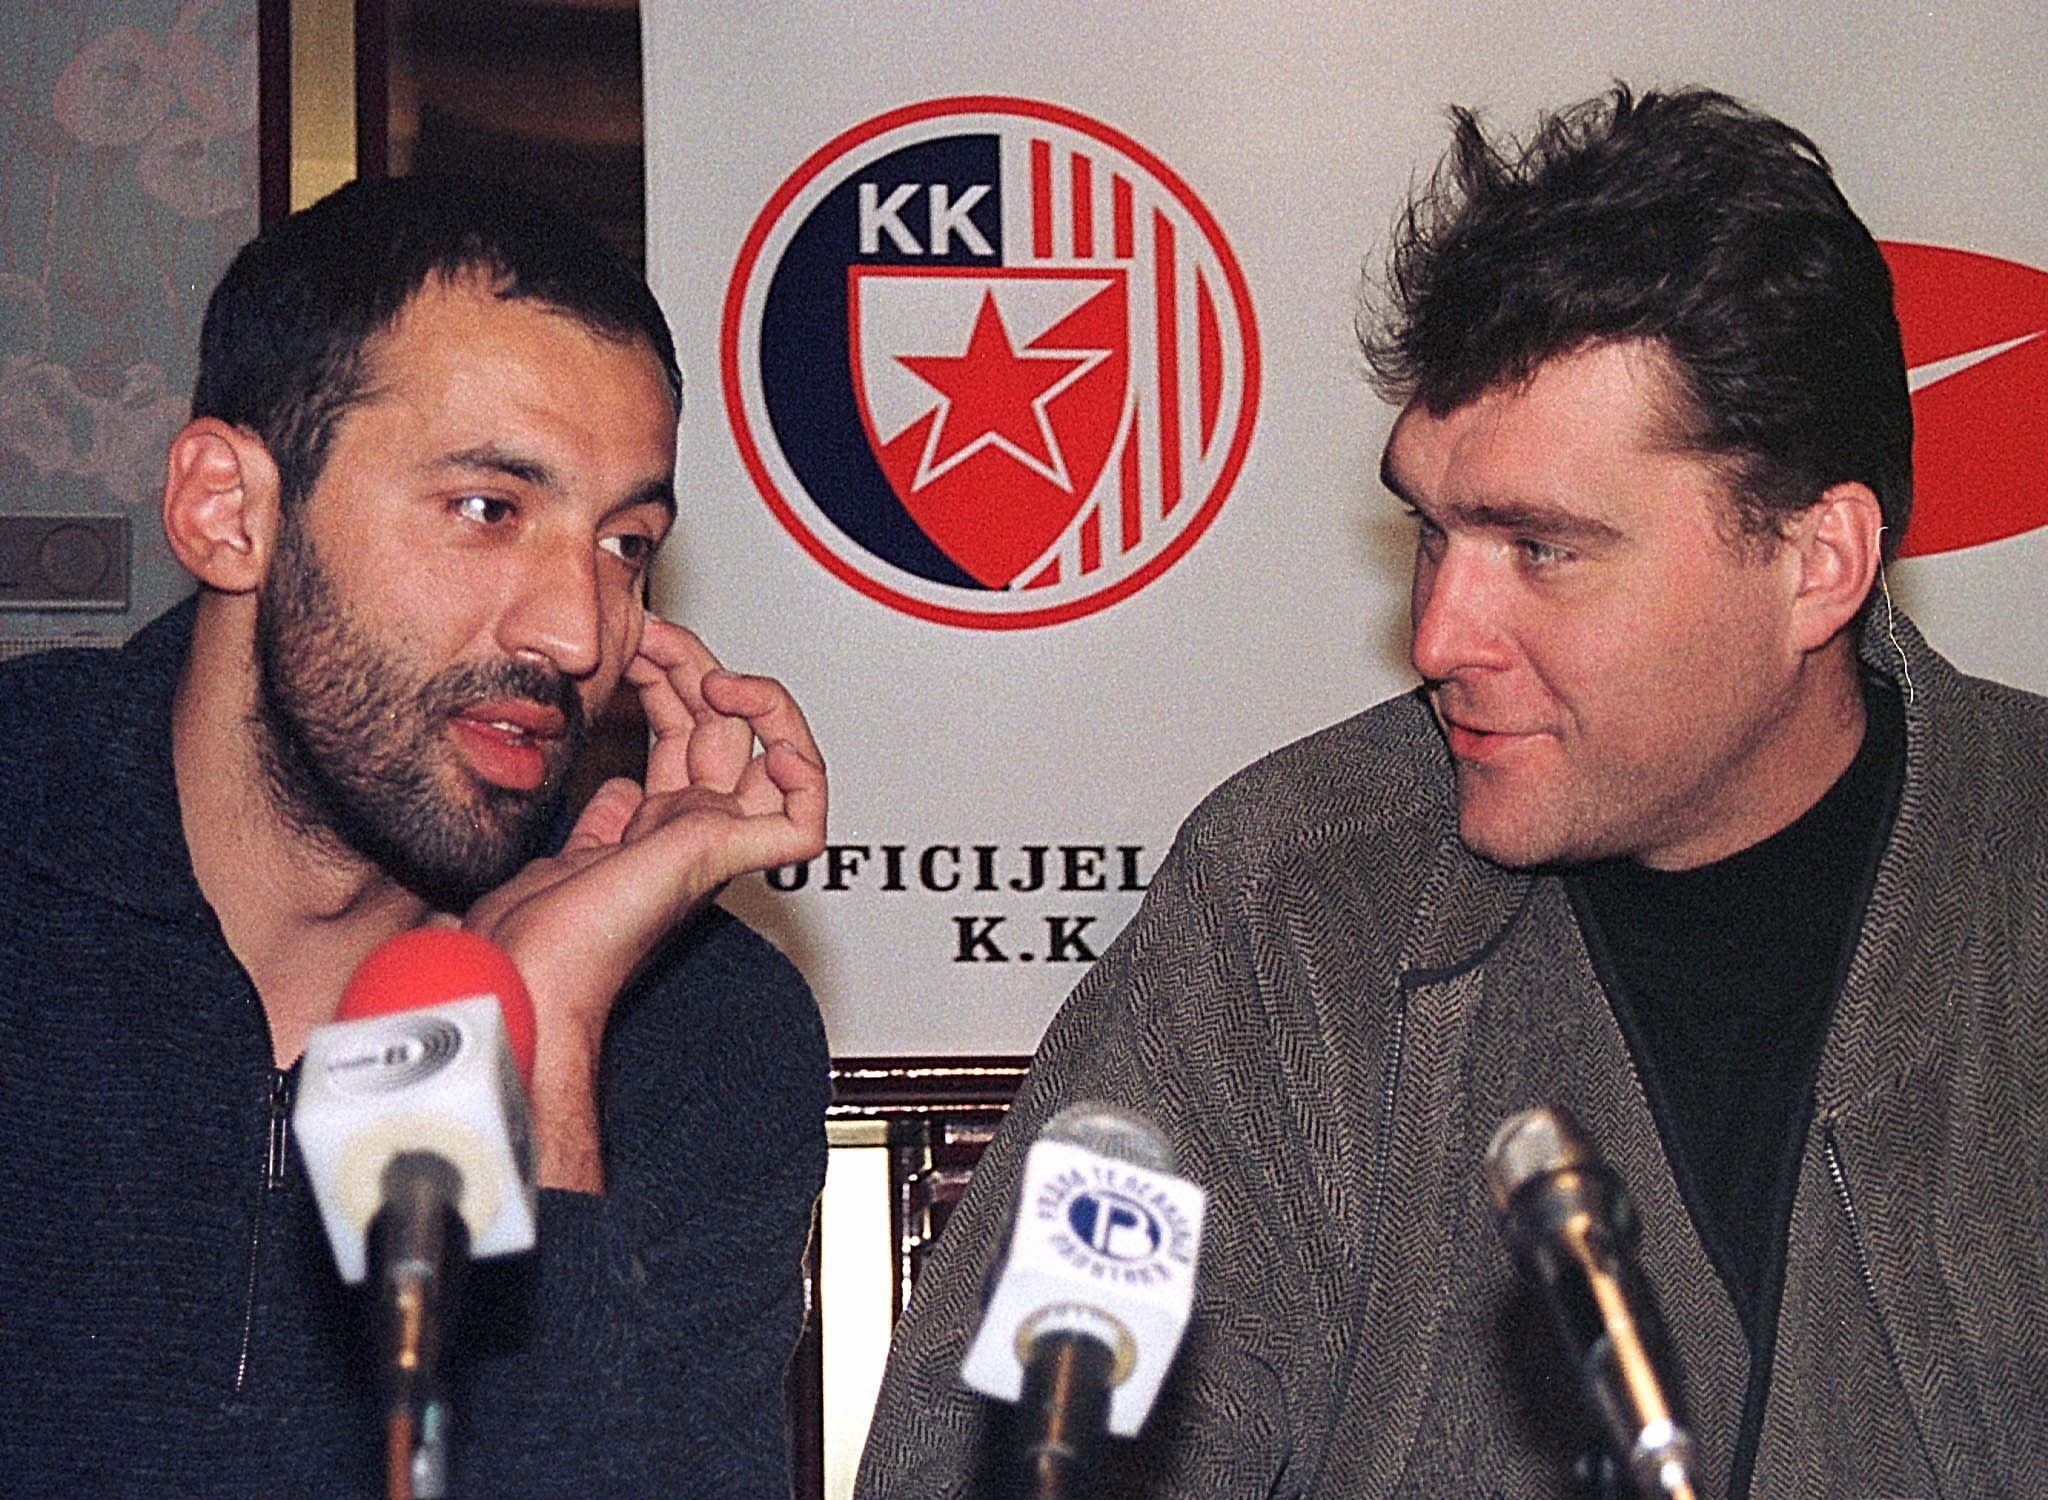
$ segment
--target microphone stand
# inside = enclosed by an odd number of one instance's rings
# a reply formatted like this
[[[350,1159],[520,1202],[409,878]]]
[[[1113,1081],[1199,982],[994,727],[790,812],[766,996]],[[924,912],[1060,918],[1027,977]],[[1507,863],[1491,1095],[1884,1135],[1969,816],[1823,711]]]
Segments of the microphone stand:
[[[1102,1340],[1080,1332],[1063,1330],[1044,1333],[1034,1340],[1025,1364],[1019,1411],[1027,1436],[1020,1450],[1019,1492],[1023,1500],[1074,1500],[1091,1493],[1107,1422],[1114,1353]]]
[[[383,1206],[369,1227],[369,1241],[374,1273],[379,1374],[386,1412],[385,1476],[387,1500],[443,1500],[447,1493],[446,1435],[448,1410],[436,1387],[445,1311],[457,1272],[467,1255],[467,1235],[456,1207],[461,1191],[460,1173],[444,1158],[424,1151],[396,1155],[383,1172]]]

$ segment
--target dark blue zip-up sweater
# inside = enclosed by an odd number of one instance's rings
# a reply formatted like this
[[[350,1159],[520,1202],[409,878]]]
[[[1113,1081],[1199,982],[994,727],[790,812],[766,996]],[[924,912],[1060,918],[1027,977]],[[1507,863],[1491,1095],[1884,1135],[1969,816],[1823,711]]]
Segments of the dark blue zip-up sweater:
[[[0,799],[0,1491],[12,1496],[366,1496],[381,1494],[381,1433],[370,1390],[361,1295],[340,1287],[287,1129],[294,1075],[274,1069],[259,1000],[195,882],[180,823],[170,755],[169,705],[192,625],[189,604],[152,624],[122,650],[51,652],[0,667],[0,715],[10,752]],[[454,1407],[453,1495],[787,1495],[781,1376],[803,1312],[798,1267],[824,1162],[822,1120],[829,1089],[823,1030],[805,984],[784,958],[738,922],[714,909],[689,927],[613,1014],[601,1092],[609,1196],[543,1191],[538,1253],[471,1269],[447,1360]]]

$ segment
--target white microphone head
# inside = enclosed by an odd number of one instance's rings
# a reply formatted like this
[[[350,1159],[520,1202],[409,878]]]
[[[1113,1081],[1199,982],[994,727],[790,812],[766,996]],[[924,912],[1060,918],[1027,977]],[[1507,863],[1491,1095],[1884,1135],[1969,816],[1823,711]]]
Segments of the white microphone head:
[[[367,1271],[366,1230],[383,1201],[383,1168],[401,1152],[422,1152],[442,1157],[460,1174],[462,1188],[457,1207],[466,1225],[472,1255],[481,1258],[531,1249],[536,1237],[535,1157],[528,1106],[509,1044],[499,997],[488,994],[322,1026],[310,1035],[303,1060],[292,1126],[340,1273],[349,1283],[361,1282]]]
[[[1130,1110],[1093,1102],[1072,1105],[1049,1121],[1027,1154],[1007,1254],[960,1372],[968,1387],[1002,1400],[1018,1402],[1031,1347],[1041,1335],[1071,1331],[1097,1339],[1113,1353],[1108,1430],[1122,1436],[1135,1435],[1148,1415],[1189,1322],[1206,1193],[1171,1172],[1172,1153],[1155,1127]]]
[[[1562,1106],[1539,1106],[1510,1115],[1496,1130],[1483,1157],[1482,1169],[1496,1213],[1505,1211],[1511,1199],[1528,1183],[1556,1171],[1597,1166],[1599,1159],[1572,1116]]]
[[[1497,1129],[1480,1163],[1500,1234],[1518,1258],[1543,1247],[1556,1220],[1576,1214],[1587,1215],[1595,1237],[1624,1244],[1637,1232],[1633,1204],[1622,1185],[1570,1111],[1560,1105],[1542,1105],[1510,1115]]]
[[[1543,1290],[1567,1356],[1608,1434],[1613,1453],[1626,1463],[1641,1494],[1690,1494],[1691,1437],[1676,1421],[1652,1352],[1648,1330],[1654,1327],[1654,1305],[1641,1300],[1624,1248],[1638,1230],[1627,1191],[1567,1109],[1551,1104],[1517,1113],[1499,1125],[1483,1157],[1482,1169],[1502,1239],[1521,1272]]]

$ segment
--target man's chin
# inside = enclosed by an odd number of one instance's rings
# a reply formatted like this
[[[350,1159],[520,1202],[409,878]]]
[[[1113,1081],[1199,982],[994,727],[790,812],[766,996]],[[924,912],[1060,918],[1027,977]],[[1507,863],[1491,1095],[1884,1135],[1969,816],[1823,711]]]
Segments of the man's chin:
[[[387,859],[384,863],[388,872],[437,910],[460,914],[484,896],[508,882],[530,861],[523,851],[517,856],[477,856],[462,860],[429,857]]]
[[[1541,820],[1528,816],[1529,808],[1503,809],[1482,805],[1477,798],[1461,799],[1459,822],[1459,837],[1471,853],[1491,863],[1513,870],[1525,870],[1575,862],[1568,842],[1557,830],[1544,826]]]
[[[438,829],[423,830],[421,836],[386,843],[376,862],[402,883],[440,910],[460,912],[514,877],[544,851],[560,807],[559,785],[534,793],[510,793],[498,788],[469,800],[463,811],[448,808],[448,821]]]
[[[1530,846],[1514,841],[1502,840],[1484,833],[1470,834],[1461,830],[1461,841],[1474,856],[1505,869],[1519,871],[1542,867],[1555,862]]]
[[[1505,869],[1518,871],[1574,869],[1623,855],[1631,851],[1613,829],[1573,826],[1563,820],[1532,817],[1528,808],[1516,809],[1520,816],[1506,816],[1464,805],[1460,810],[1459,833],[1461,842],[1476,856]]]

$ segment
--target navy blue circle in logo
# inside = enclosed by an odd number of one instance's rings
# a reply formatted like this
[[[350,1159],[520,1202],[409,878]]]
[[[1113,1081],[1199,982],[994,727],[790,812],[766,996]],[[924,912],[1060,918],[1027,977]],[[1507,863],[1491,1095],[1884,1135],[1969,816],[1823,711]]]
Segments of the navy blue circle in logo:
[[[1089,1190],[1076,1194],[1067,1207],[1067,1223],[1076,1236],[1094,1251],[1110,1259],[1129,1262],[1148,1260],[1157,1253],[1164,1235],[1157,1220],[1145,1206],[1128,1197],[1101,1190]]]

